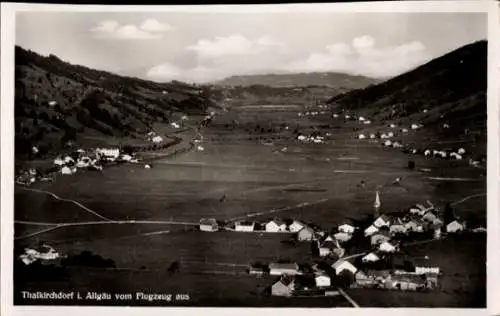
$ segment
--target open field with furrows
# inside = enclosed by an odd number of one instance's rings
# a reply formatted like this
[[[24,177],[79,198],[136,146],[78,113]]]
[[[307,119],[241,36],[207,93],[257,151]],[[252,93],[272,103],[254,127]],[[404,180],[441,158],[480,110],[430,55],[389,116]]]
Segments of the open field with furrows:
[[[480,175],[484,170],[469,167],[466,161],[447,161],[403,154],[399,149],[382,148],[379,143],[355,140],[355,132],[338,122],[327,128],[312,119],[296,117],[298,109],[277,112],[246,110],[218,117],[213,126],[202,129],[204,151],[192,151],[176,156],[153,161],[151,169],[144,169],[143,164],[125,164],[106,169],[102,172],[81,172],[71,176],[59,176],[55,182],[35,184],[31,187],[52,192],[63,198],[75,200],[101,215],[113,220],[136,220],[198,222],[201,217],[214,217],[220,220],[244,219],[267,220],[274,217],[297,218],[329,229],[341,223],[347,218],[361,218],[371,213],[376,188],[380,191],[383,211],[399,211],[428,199],[438,206],[486,191],[486,178]],[[315,300],[281,300],[273,298],[249,298],[249,294],[263,284],[270,285],[273,281],[236,275],[245,269],[241,266],[226,266],[213,263],[245,265],[255,261],[268,262],[283,259],[305,262],[312,260],[309,244],[294,247],[281,242],[289,236],[281,234],[234,233],[228,232],[204,233],[193,231],[191,225],[147,224],[100,224],[62,227],[19,240],[17,245],[24,246],[44,240],[63,253],[75,254],[86,250],[114,260],[118,268],[143,269],[139,272],[113,271],[95,271],[86,279],[76,272],[59,285],[101,290],[99,283],[117,289],[139,290],[152,287],[151,283],[191,293],[197,298],[189,304],[264,306],[298,305],[341,306],[338,298]],[[15,206],[15,220],[65,223],[103,220],[71,203],[56,200],[50,196],[16,187]],[[485,196],[472,199],[455,206],[457,215],[484,223],[486,216]],[[252,135],[241,126],[248,122],[286,124],[290,128],[279,133],[259,133]],[[292,138],[290,129],[297,129],[306,134],[316,129],[323,135],[330,132],[324,144],[303,144]],[[48,227],[19,224],[15,227],[16,237],[30,234]],[[402,304],[393,299],[390,306],[408,306],[413,304],[411,295],[390,293],[385,295],[400,295]],[[180,273],[172,276],[151,271],[165,271],[175,260],[181,263]],[[448,294],[441,306],[461,304],[461,295]],[[475,267],[485,261],[463,255],[459,258],[466,266]],[[469,246],[484,255],[479,246],[486,243],[480,240],[472,240]],[[471,279],[470,286],[484,289],[485,283],[479,279]],[[442,181],[431,177],[461,177],[464,181]],[[381,303],[360,298],[360,306],[373,306]],[[406,169],[409,158],[416,162],[416,170]],[[40,282],[25,285],[34,288],[48,286]],[[233,119],[238,117],[238,126],[224,126]],[[399,186],[392,183],[396,177],[403,177]],[[362,180],[367,184],[364,188],[358,186]],[[441,245],[437,249],[457,246]],[[424,173],[420,168],[431,169]],[[275,135],[276,140],[266,140]]]

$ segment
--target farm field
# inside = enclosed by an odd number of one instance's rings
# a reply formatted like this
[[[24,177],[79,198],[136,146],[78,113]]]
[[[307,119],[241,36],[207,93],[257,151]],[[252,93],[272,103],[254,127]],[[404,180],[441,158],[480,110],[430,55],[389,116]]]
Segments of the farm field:
[[[297,118],[297,108],[275,112],[252,107],[223,114],[214,126],[202,130],[204,150],[153,160],[151,169],[144,169],[143,164],[125,164],[108,168],[101,172],[81,172],[71,176],[59,176],[54,183],[35,184],[29,188],[50,192],[62,198],[77,201],[100,216],[116,221],[175,221],[185,224],[149,223],[110,223],[72,203],[56,199],[42,192],[29,191],[16,185],[15,200],[15,219],[19,221],[53,223],[77,223],[103,221],[99,224],[79,225],[53,228],[19,223],[15,225],[16,245],[22,247],[45,241],[65,255],[88,251],[113,260],[118,270],[94,271],[86,279],[76,272],[58,283],[30,282],[16,285],[34,289],[55,286],[113,292],[119,289],[135,292],[158,282],[158,290],[189,292],[193,298],[189,305],[250,306],[345,306],[345,300],[334,298],[286,300],[248,295],[272,283],[272,279],[257,279],[244,274],[245,267],[253,261],[270,262],[281,260],[311,262],[311,250],[308,242],[295,247],[281,242],[290,236],[283,234],[236,233],[232,232],[203,233],[192,230],[201,218],[211,217],[221,220],[250,219],[265,221],[274,217],[295,218],[316,224],[329,230],[349,218],[362,218],[373,213],[374,191],[380,190],[383,212],[404,211],[413,204],[430,200],[438,207],[486,191],[486,177],[482,176],[483,170],[469,167],[467,162],[432,159],[404,154],[397,149],[382,148],[378,142],[356,140],[351,124],[336,123],[321,133],[331,132],[324,144],[303,144],[291,138],[288,132],[259,135],[267,140],[253,139],[242,129],[229,130],[223,126],[237,117],[239,124],[262,121],[276,125],[285,124],[306,133],[319,124],[315,120]],[[422,246],[421,252],[451,252],[444,257],[443,269],[452,275],[458,269],[473,271],[481,277],[468,278],[468,292],[485,296],[485,283],[481,276],[485,270],[485,241],[474,239],[452,244],[452,240]],[[390,292],[371,295],[369,290],[352,290],[352,296],[362,306],[411,306],[417,303],[436,306],[481,305],[481,299],[464,301],[463,294],[457,294],[451,289],[444,298],[421,300],[410,294]],[[486,225],[486,196],[480,196],[456,205],[455,210],[460,217]],[[172,275],[166,273],[167,268],[175,261],[180,262],[180,271]],[[459,247],[470,247],[461,256],[452,251]],[[406,169],[409,158],[416,162],[416,170]],[[456,258],[461,265],[451,265],[451,258]],[[398,177],[402,178],[400,184],[391,184]],[[439,178],[463,178],[457,181]],[[367,184],[360,188],[361,180]]]

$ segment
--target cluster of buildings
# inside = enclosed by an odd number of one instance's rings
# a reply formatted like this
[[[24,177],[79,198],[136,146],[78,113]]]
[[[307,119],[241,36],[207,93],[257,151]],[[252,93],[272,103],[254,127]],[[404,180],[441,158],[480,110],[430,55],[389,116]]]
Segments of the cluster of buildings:
[[[42,262],[56,260],[62,257],[53,247],[46,244],[41,244],[41,245],[34,247],[24,249],[24,253],[19,256],[19,258],[25,265],[29,265],[37,261],[41,261]]]
[[[218,223],[216,219],[212,218],[201,218],[199,226],[200,231],[210,232],[214,232],[218,231],[222,228],[237,232],[255,232],[278,233],[296,233],[298,241],[312,241],[315,237],[315,231],[309,226],[298,220],[284,220],[277,218],[264,222],[251,221],[247,220],[243,221],[237,221],[232,224],[226,226]]]
[[[313,135],[308,136],[300,134],[300,135],[297,136],[297,140],[303,143],[311,143],[318,144],[325,143],[326,139],[324,136],[311,136]]]
[[[147,140],[152,143],[156,145],[162,143],[164,140],[162,136],[156,134],[156,132],[152,131],[151,131],[146,134],[146,136]]]
[[[392,140],[397,135],[392,131],[387,132],[379,132],[366,134],[364,133],[359,133],[356,137],[361,140],[368,139],[374,140],[380,139],[383,147],[404,148],[404,152],[412,154],[422,154],[426,157],[432,157],[446,159],[462,160],[466,154],[466,150],[463,148],[442,150],[434,149],[428,149],[422,150],[415,148],[411,148],[402,144],[400,141]],[[399,128],[402,134],[408,133],[409,129],[416,130],[423,126],[420,124],[411,124],[410,128]],[[469,164],[476,167],[480,166],[480,162],[470,159]],[[396,124],[389,124],[388,127],[392,129],[398,128]],[[449,124],[444,124],[444,128],[449,128]],[[365,121],[363,117],[360,117],[360,120]]]
[[[329,233],[296,220],[291,223],[276,219],[261,224],[262,230],[269,232],[294,232],[298,242],[309,242],[317,246],[318,263],[300,268],[298,264],[293,262],[281,263],[271,263],[267,266],[250,266],[249,274],[259,276],[264,275],[279,276],[271,286],[271,295],[280,296],[292,296],[307,293],[315,293],[319,290],[323,290],[319,295],[335,295],[335,286],[339,286],[339,280],[348,278],[350,287],[375,288],[388,290],[415,291],[431,290],[439,288],[439,277],[442,272],[439,265],[427,256],[421,258],[407,256],[401,250],[404,245],[402,241],[413,241],[412,233],[433,239],[440,239],[442,232],[450,234],[466,231],[466,223],[457,218],[447,223],[443,222],[437,209],[427,200],[426,205],[418,204],[409,208],[407,212],[396,215],[383,214],[375,217],[373,221],[363,228],[358,227],[345,222]],[[346,246],[354,237],[356,243],[361,239],[366,240],[370,250],[347,256]],[[255,227],[256,222],[238,222],[236,227],[240,226],[239,231],[252,231]],[[377,191],[375,206],[377,213],[380,206],[380,199]],[[305,287],[296,280],[309,279],[309,285]],[[473,232],[485,232],[483,226],[470,230]]]
[[[138,159],[132,155],[121,152],[119,148],[98,148],[87,151],[80,149],[65,155],[58,155],[53,161],[53,169],[47,173],[50,175],[45,175],[34,167],[20,172],[15,181],[20,184],[29,185],[39,181],[52,181],[55,173],[63,175],[72,175],[78,172],[78,170],[87,170],[102,171],[105,164],[115,162],[139,163]]]
[[[114,162],[120,162],[139,163],[138,159],[131,155],[130,154],[122,153],[119,148],[97,148],[88,152],[82,149],[79,149],[71,154],[64,156],[60,156],[53,160],[54,166],[58,167],[61,174],[66,175],[70,175],[76,173],[78,169],[85,169],[103,171],[103,164]]]

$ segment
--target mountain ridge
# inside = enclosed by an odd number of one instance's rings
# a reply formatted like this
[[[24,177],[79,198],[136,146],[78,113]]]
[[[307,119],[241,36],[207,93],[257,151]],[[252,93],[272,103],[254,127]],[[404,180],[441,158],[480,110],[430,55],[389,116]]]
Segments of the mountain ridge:
[[[67,142],[76,139],[78,135],[93,134],[97,136],[134,139],[139,138],[151,130],[153,123],[160,122],[169,123],[174,116],[181,113],[205,115],[210,108],[218,108],[217,104],[205,96],[203,90],[198,87],[178,82],[158,83],[137,78],[121,76],[110,72],[92,69],[84,66],[70,64],[53,55],[44,56],[16,45],[15,50],[15,111],[16,155],[28,154],[35,143],[45,151],[59,150]]]
[[[301,72],[297,73],[272,73],[264,74],[238,75],[230,76],[221,80],[216,81],[211,84],[221,86],[245,86],[260,85],[274,87],[300,87],[315,86],[334,87],[338,89],[342,89],[349,90],[363,88],[370,85],[382,82],[382,79],[376,79],[358,75],[352,75],[334,72]]]
[[[462,135],[472,130],[485,134],[486,129],[487,47],[487,40],[481,40],[463,46],[430,61],[410,71],[373,86],[344,93],[331,98],[327,103],[331,106],[332,111],[349,112],[355,111],[380,121],[408,122],[420,122],[426,127],[441,129],[444,124],[450,125],[448,135]]]

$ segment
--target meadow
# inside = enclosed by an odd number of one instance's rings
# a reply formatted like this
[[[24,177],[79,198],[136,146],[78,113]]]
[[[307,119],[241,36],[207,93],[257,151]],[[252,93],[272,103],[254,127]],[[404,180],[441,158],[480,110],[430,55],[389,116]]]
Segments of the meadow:
[[[218,118],[215,125],[202,130],[204,151],[192,151],[172,157],[153,160],[151,169],[145,169],[143,164],[126,164],[108,168],[101,172],[83,172],[70,176],[59,176],[54,183],[35,184],[33,188],[49,191],[63,198],[75,200],[101,215],[113,220],[177,221],[195,223],[204,217],[213,217],[219,220],[245,218],[265,221],[274,217],[293,218],[317,224],[328,231],[349,218],[362,218],[373,213],[373,203],[376,189],[380,191],[383,212],[405,211],[413,204],[431,200],[437,207],[486,190],[486,178],[481,176],[482,170],[470,168],[466,161],[438,160],[404,154],[397,149],[382,148],[378,142],[359,141],[352,129],[356,123],[335,122],[327,129],[321,128],[321,120],[297,118],[297,108],[273,110],[251,107],[230,112]],[[304,244],[296,247],[280,242],[289,237],[282,235],[222,232],[212,233],[195,232],[191,225],[133,224],[108,224],[62,227],[16,241],[19,247],[45,241],[63,253],[74,254],[87,250],[113,260],[117,268],[144,270],[139,272],[113,271],[84,272],[88,278],[75,274],[59,286],[101,289],[101,284],[116,289],[126,288],[137,291],[160,280],[161,286],[174,287],[193,293],[199,304],[281,306],[280,299],[258,298],[247,300],[248,294],[264,284],[270,285],[272,281],[237,275],[196,275],[205,271],[241,272],[243,266],[256,261],[272,262],[282,259],[303,262],[311,261],[310,245]],[[16,187],[15,204],[15,220],[60,223],[94,221],[100,219],[70,203],[55,200],[50,196]],[[362,306],[377,306],[384,302],[393,306],[413,305],[414,297],[406,294],[376,294],[376,300],[366,296],[364,290],[355,290],[353,294]],[[458,215],[484,224],[486,220],[485,196],[456,205],[455,210]],[[246,123],[284,125],[291,127],[279,133],[260,134],[252,139],[242,128],[226,126],[237,119],[240,127]],[[312,131],[331,132],[324,144],[303,144],[292,138],[290,129],[297,129],[305,133]],[[15,224],[16,237],[26,236],[37,231],[32,225]],[[448,299],[428,303],[454,306],[463,301],[460,295],[451,295]],[[166,269],[175,261],[181,262],[180,274],[164,276]],[[481,263],[468,256],[460,256],[458,266],[476,266]],[[342,306],[336,298],[306,303],[321,306]],[[467,177],[469,181],[438,181],[431,177]],[[478,290],[485,287],[484,281],[472,280]],[[409,158],[416,162],[415,171],[407,168]],[[238,268],[221,265],[212,266],[214,262],[239,265]],[[391,184],[397,176],[402,178],[400,185]],[[47,285],[37,283],[24,286],[42,287]],[[476,240],[468,247],[484,243]],[[450,245],[436,245],[440,250]]]

